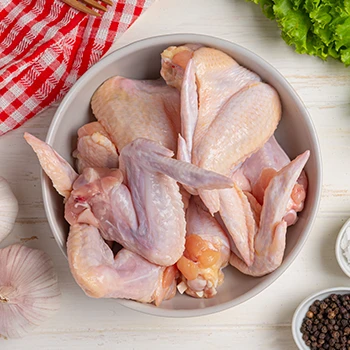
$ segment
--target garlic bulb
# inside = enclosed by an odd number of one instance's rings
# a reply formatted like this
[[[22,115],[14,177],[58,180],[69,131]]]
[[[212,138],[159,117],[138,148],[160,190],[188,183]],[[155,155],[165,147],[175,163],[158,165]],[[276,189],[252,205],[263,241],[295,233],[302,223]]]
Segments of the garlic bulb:
[[[0,242],[11,232],[15,222],[18,212],[18,203],[16,198],[12,192],[10,187],[8,183],[4,178],[0,177]]]
[[[58,310],[60,303],[60,294],[57,276],[54,270],[52,261],[48,255],[42,251],[16,244],[0,250],[0,334],[5,337],[14,338],[22,337],[34,328],[42,323],[51,316]]]

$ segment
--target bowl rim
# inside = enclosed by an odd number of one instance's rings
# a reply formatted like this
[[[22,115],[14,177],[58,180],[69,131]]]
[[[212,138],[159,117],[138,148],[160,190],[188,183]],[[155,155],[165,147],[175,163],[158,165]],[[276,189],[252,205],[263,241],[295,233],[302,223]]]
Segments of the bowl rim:
[[[296,244],[289,256],[284,259],[283,265],[269,275],[259,286],[259,290],[249,291],[243,294],[234,300],[228,301],[221,304],[198,309],[177,309],[175,310],[158,308],[150,304],[144,304],[129,300],[121,299],[115,300],[122,305],[137,311],[150,315],[165,317],[193,317],[206,315],[216,313],[230,308],[246,301],[259,294],[279,278],[287,269],[297,257],[308,238],[319,208],[321,197],[323,175],[323,171],[320,146],[315,127],[309,112],[298,94],[284,76],[274,67],[264,59],[250,50],[231,41],[213,36],[201,34],[189,33],[175,33],[149,37],[135,41],[119,48],[104,57],[85,72],[75,83],[63,99],[56,111],[47,133],[46,141],[50,146],[54,139],[56,131],[62,115],[67,108],[70,100],[74,95],[78,88],[88,80],[100,67],[112,62],[118,58],[133,52],[134,47],[140,50],[147,47],[161,44],[168,45],[179,45],[179,43],[204,43],[204,45],[215,47],[220,46],[230,47],[241,54],[246,57],[250,57],[261,65],[271,74],[284,85],[285,89],[301,111],[304,119],[310,131],[311,142],[314,146],[316,151],[314,155],[318,176],[318,180],[315,184],[315,202],[310,212],[309,218],[304,230],[304,234]],[[49,223],[50,228],[61,251],[67,257],[65,246],[66,242],[63,242],[57,231],[53,218],[54,214],[53,208],[49,203],[49,189],[52,185],[46,175],[42,170],[41,175],[41,186],[45,212]]]
[[[297,321],[302,319],[300,315],[303,308],[311,305],[314,300],[318,299],[318,297],[322,295],[339,294],[339,292],[345,292],[342,294],[350,294],[350,287],[335,287],[324,289],[320,291],[314,293],[303,299],[295,310],[293,316],[291,326],[292,330],[293,338],[296,344],[300,350],[310,350],[310,348],[306,345],[302,339],[301,333],[299,329],[300,325]]]
[[[345,274],[349,277],[350,277],[350,265],[346,260],[342,252],[341,243],[343,237],[347,228],[350,227],[350,217],[342,226],[338,234],[335,246],[335,253],[337,261],[340,267]]]

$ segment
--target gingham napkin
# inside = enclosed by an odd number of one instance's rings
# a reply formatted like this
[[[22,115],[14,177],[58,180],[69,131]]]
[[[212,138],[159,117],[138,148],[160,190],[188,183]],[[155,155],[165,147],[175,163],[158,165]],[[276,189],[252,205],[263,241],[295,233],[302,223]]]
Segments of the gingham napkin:
[[[100,18],[86,15],[72,8],[59,0],[0,0],[0,135],[18,127],[54,102],[61,99],[77,79],[107,51],[115,39],[122,34],[147,7],[151,4],[153,0],[113,0],[113,6],[109,6],[108,11]]]

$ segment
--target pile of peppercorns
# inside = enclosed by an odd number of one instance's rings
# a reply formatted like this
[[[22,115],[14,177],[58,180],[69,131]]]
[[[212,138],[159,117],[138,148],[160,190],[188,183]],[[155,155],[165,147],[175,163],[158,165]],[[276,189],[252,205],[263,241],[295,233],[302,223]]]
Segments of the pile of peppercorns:
[[[343,295],[335,294],[331,294],[330,296],[322,300],[315,300],[310,307],[303,320],[300,330],[303,334],[302,337],[306,345],[309,346],[312,350],[323,349],[334,350],[332,349],[350,350],[350,294]]]

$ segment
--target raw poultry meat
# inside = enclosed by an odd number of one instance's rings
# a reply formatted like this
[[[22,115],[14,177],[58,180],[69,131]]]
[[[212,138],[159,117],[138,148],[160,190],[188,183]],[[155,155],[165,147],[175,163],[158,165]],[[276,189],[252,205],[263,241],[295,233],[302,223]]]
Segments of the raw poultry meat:
[[[76,163],[78,172],[81,173],[86,168],[105,168],[103,167],[114,168],[118,167],[118,154],[115,146],[110,139],[107,133],[99,122],[92,122],[81,127],[78,131],[77,149],[73,152],[73,156],[78,159]]]
[[[254,244],[255,254],[253,265],[248,266],[232,252],[230,263],[242,272],[254,276],[262,276],[275,270],[282,263],[285,247],[286,238],[287,222],[283,219],[286,214],[288,205],[293,189],[298,178],[309,157],[310,152],[306,151],[283,168],[272,177],[265,191],[264,200],[261,211],[259,229],[256,235]]]
[[[281,106],[277,92],[270,86],[261,82],[258,76],[241,66],[229,56],[216,49],[201,47],[187,55],[188,61],[180,66],[176,66],[176,56],[189,49],[185,46],[167,48],[162,54],[162,75],[170,85],[181,86],[181,110],[182,134],[179,140],[178,158],[190,162],[199,166],[228,176],[233,169],[261,147],[273,134],[281,117]],[[201,191],[200,196],[212,214],[220,210],[220,200],[218,191]],[[182,81],[173,82],[178,75],[176,71],[185,70],[181,77]]]
[[[41,166],[49,178],[53,180],[53,185],[59,194],[63,196],[64,198],[68,198],[71,192],[72,188],[73,182],[77,179],[78,175],[68,162],[62,158],[59,154],[48,145],[25,131],[24,137],[27,142],[32,148],[37,155]]]
[[[215,49],[201,47],[192,53],[186,65],[176,70],[185,69],[181,84],[181,118],[183,135],[179,138],[178,149],[178,157],[206,169],[210,169],[222,174],[228,175],[247,158],[262,147],[273,134],[280,119],[281,113],[281,106],[277,92],[270,86],[261,82],[258,76],[241,66],[229,56]],[[254,245],[254,238],[256,230],[255,222],[252,218],[248,199],[238,186],[231,189],[219,191],[200,190],[199,194],[211,213],[219,212],[232,240],[232,249],[249,265],[253,263]],[[170,74],[173,70],[166,65],[174,60],[182,52],[181,47],[176,48],[172,47],[164,51],[162,55],[163,61],[162,73],[166,80],[173,81]],[[191,193],[196,194],[193,189],[188,188]],[[187,47],[183,47],[183,51],[188,51]]]
[[[193,194],[199,194],[211,213],[219,213],[223,224],[228,231],[231,242],[231,249],[235,257],[248,267],[254,265],[255,237],[258,231],[265,189],[279,170],[290,161],[273,136],[281,116],[281,106],[277,92],[270,86],[261,82],[259,77],[239,65],[230,57],[224,53],[214,49],[202,47],[191,48],[185,45],[178,47],[170,47],[162,53],[162,67],[161,74],[168,84],[181,90],[181,134],[178,141],[178,158],[197,165],[232,177],[236,183],[233,188],[212,191],[204,190],[195,191],[191,188],[186,189]],[[296,222],[296,212],[302,209],[306,192],[307,180],[302,185],[293,183],[293,189],[290,195],[284,218],[289,225]]]
[[[193,60],[193,69],[198,87],[198,120],[195,126],[195,131],[193,136],[194,142],[194,147],[196,147],[208,129],[220,110],[229,98],[244,87],[253,83],[261,80],[258,75],[241,66],[232,58],[226,54],[218,50],[198,45],[186,45],[177,47],[172,46],[163,51],[161,55],[162,61],[161,75],[169,85],[177,87],[179,90],[183,88],[183,76],[189,60]],[[186,102],[181,95],[181,103]],[[190,90],[189,94],[194,94]]]
[[[286,165],[290,163],[290,159],[278,143],[274,136],[272,136],[261,149],[245,161],[240,170],[249,182],[252,188],[251,192],[260,204],[263,204],[265,190],[273,176]],[[297,212],[299,212],[303,209],[308,185],[307,176],[303,170],[293,188],[284,219],[289,226],[295,223],[297,219]]]
[[[126,249],[122,249],[114,256],[112,251],[101,237],[97,228],[90,225],[82,224],[74,224],[70,229],[67,244],[67,249],[69,265],[72,273],[76,281],[88,296],[96,298],[126,298],[149,303],[154,301],[157,306],[164,300],[172,298],[176,292],[176,285],[175,280],[176,270],[175,266],[165,267],[155,265],[142,258],[138,255]]]
[[[273,136],[281,117],[281,104],[277,92],[269,85],[262,82],[259,76],[238,64],[233,58],[221,51],[195,44],[172,46],[163,52],[161,74],[165,81],[133,80],[118,76],[110,78],[95,91],[91,101],[91,107],[97,121],[82,126],[78,131],[77,149],[73,152],[77,162],[78,173],[48,145],[26,133],[25,138],[37,154],[42,167],[51,179],[58,192],[65,197],[65,217],[71,226],[67,245],[70,268],[75,279],[87,295],[94,297],[128,298],[142,302],[153,302],[157,305],[174,296],[177,287],[180,292],[199,298],[210,298],[216,295],[224,279],[223,269],[229,264],[243,273],[253,276],[262,276],[275,270],[282,263],[285,247],[287,226],[296,223],[298,212],[302,210],[307,192],[308,178],[302,170],[309,157],[308,151],[291,161]],[[111,248],[116,242],[124,247],[115,254]]]
[[[171,158],[173,153],[158,143],[147,139],[138,139],[125,146],[120,155],[120,163],[121,169],[93,168],[86,168],[80,176],[68,186],[71,190],[65,205],[65,217],[69,224],[84,223],[94,225],[99,228],[104,239],[118,242],[128,249],[139,254],[153,263],[160,265],[169,266],[175,264],[183,253],[185,240],[185,222],[182,198],[176,180],[198,188],[223,188],[232,186],[231,180],[226,177]],[[61,187],[61,174],[74,172],[66,161],[60,157],[60,162],[52,173],[56,160],[59,156],[50,146],[31,135],[26,134],[26,139],[35,149],[43,167],[57,188]]]
[[[147,138],[159,142],[164,146],[176,152],[177,133],[180,127],[180,96],[178,91],[168,86],[163,82],[159,80],[155,81],[149,80],[133,80],[117,76],[109,79],[100,86],[92,97],[91,104],[92,110],[96,118],[101,124],[107,132],[120,153],[123,148],[132,141],[138,138]]]
[[[229,240],[222,228],[213,216],[211,216],[207,209],[198,197],[192,197],[187,210],[186,215],[187,228],[185,249],[184,254],[177,263],[177,266],[182,275],[181,283],[177,286],[182,293],[185,291],[189,296],[209,298],[217,294],[217,288],[224,282],[224,276],[222,269],[228,265],[230,254],[230,247]]]
[[[231,250],[245,262],[249,266],[253,263],[254,257],[254,238],[257,231],[257,227],[251,207],[251,205],[245,193],[236,185],[232,189],[222,190],[218,191],[220,203],[220,217],[228,231],[231,242]]]

